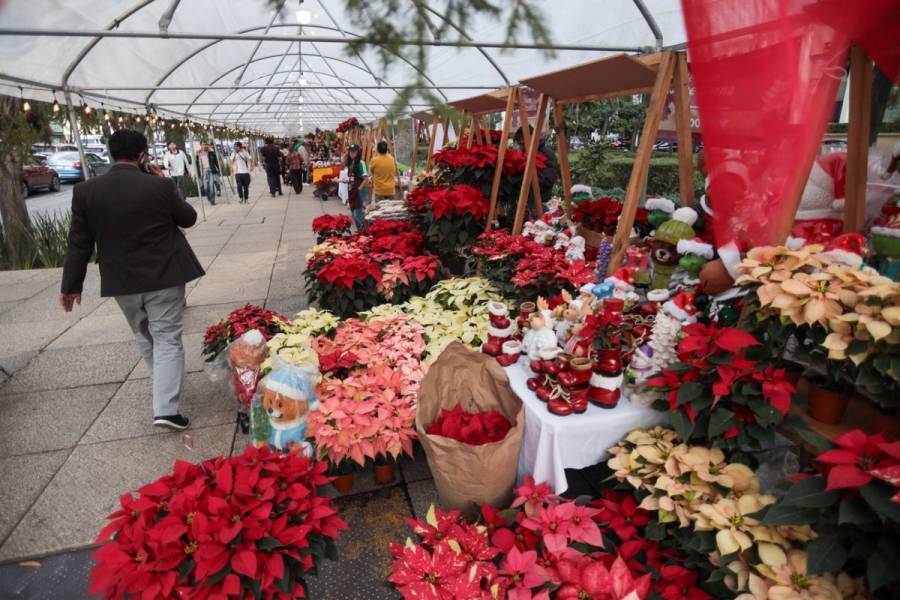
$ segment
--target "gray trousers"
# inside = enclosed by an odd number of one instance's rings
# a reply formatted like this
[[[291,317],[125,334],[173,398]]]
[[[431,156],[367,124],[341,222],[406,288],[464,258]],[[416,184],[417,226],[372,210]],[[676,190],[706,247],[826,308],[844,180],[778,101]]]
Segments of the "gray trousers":
[[[183,321],[185,302],[185,285],[180,285],[156,291],[115,297],[134,334],[138,348],[151,374],[152,380],[154,417],[178,415],[181,389],[185,366],[182,336],[184,326]]]

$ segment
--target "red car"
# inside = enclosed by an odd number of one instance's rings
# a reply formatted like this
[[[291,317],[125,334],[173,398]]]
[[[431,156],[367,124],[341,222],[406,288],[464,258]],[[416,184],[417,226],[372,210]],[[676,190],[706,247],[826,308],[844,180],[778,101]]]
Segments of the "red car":
[[[57,172],[53,169],[45,165],[46,157],[39,155],[34,155],[29,162],[23,165],[21,183],[22,187],[23,197],[28,197],[33,189],[45,188],[52,192],[56,192],[60,190],[60,179]]]

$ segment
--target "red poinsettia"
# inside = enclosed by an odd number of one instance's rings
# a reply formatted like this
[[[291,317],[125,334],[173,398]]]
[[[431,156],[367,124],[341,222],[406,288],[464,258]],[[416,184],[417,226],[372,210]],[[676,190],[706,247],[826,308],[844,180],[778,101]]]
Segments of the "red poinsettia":
[[[129,493],[121,498],[121,509],[109,516],[111,523],[101,532],[97,542],[106,542],[96,553],[89,592],[109,598],[140,597],[149,599],[177,597],[182,598],[245,597],[255,588],[258,598],[304,598],[303,584],[296,576],[314,569],[318,560],[348,526],[339,518],[329,496],[319,496],[319,489],[331,480],[324,475],[326,465],[296,454],[283,455],[266,449],[247,448],[241,456],[215,458],[198,465],[177,461],[173,473],[141,488],[137,500]]]
[[[527,162],[527,153],[516,149],[508,149],[504,157],[503,170],[505,175],[510,176],[520,175],[524,173]],[[542,153],[538,152],[535,157],[535,166],[538,171],[546,167],[546,156]]]
[[[511,427],[510,421],[495,409],[489,411],[474,413],[470,413],[463,410],[461,405],[457,404],[452,410],[443,409],[438,417],[425,431],[430,435],[438,435],[459,441],[474,446],[497,442],[505,438]]]
[[[336,215],[326,214],[315,218],[312,222],[312,231],[315,233],[338,232],[349,231],[352,224],[350,218],[346,215],[340,214]]]
[[[683,328],[684,337],[678,347],[679,360],[688,364],[693,364],[716,352],[736,353],[749,347],[759,345],[758,341],[751,333],[732,327],[720,327],[714,322],[708,325],[698,322],[688,325]]]
[[[406,231],[398,233],[377,235],[372,234],[370,248],[373,253],[391,253],[397,255],[401,258],[407,256],[419,254],[422,248],[423,238],[420,232],[416,231]]]
[[[432,280],[436,278],[440,264],[438,257],[429,255],[422,255],[406,257],[403,261],[402,268],[413,280],[420,281]]]
[[[430,188],[427,198],[431,209],[436,219],[454,216],[471,215],[474,220],[482,220],[486,215],[489,208],[489,202],[478,189],[466,184],[459,184],[449,188]]]
[[[612,198],[605,197],[597,199],[578,203],[573,214],[574,220],[593,230],[601,231],[610,235],[614,234],[624,204]]]
[[[897,465],[900,460],[900,442],[887,443],[882,434],[868,435],[856,428],[833,439],[838,448],[819,455],[816,460],[827,467],[827,490],[850,488],[857,489],[871,482],[874,477],[873,471],[885,469]]]
[[[288,321],[286,317],[264,308],[248,304],[243,307],[233,311],[225,318],[209,327],[204,335],[202,354],[207,357],[206,361],[212,361],[233,341],[248,331],[258,330],[267,341],[281,331],[282,324]]]
[[[397,220],[377,219],[368,225],[365,232],[367,237],[376,238],[385,235],[395,235],[407,232],[418,232],[418,228],[411,222],[403,220]]]
[[[369,277],[373,278],[377,284],[381,279],[381,269],[377,263],[362,257],[348,257],[338,256],[321,268],[316,275],[319,282],[327,282],[341,288],[352,289],[357,281],[361,281]]]

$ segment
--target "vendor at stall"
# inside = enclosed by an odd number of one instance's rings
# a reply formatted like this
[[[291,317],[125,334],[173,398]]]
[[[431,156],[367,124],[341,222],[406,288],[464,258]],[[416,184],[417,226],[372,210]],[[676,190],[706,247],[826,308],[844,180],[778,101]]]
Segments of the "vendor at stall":
[[[545,167],[539,171],[539,185],[542,201],[547,202],[551,198],[554,185],[560,180],[560,167],[559,162],[555,153],[547,144],[545,138],[542,138],[538,149],[545,157]],[[512,138],[522,151],[527,153],[528,149],[525,145],[523,128],[519,127]],[[533,133],[533,128],[528,124],[529,133]]]

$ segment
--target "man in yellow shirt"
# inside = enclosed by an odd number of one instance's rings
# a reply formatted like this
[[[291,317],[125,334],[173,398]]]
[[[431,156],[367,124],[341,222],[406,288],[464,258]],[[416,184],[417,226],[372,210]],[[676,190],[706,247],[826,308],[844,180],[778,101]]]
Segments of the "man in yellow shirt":
[[[399,185],[399,179],[395,159],[388,152],[387,141],[380,141],[377,146],[377,155],[371,159],[369,168],[373,184],[373,188],[374,200],[383,200],[395,198],[396,189]]]

